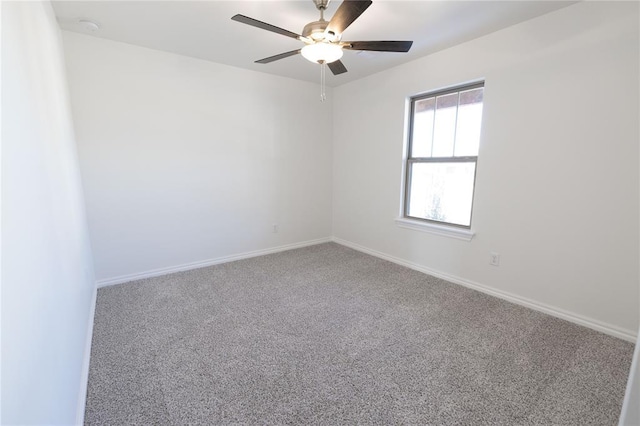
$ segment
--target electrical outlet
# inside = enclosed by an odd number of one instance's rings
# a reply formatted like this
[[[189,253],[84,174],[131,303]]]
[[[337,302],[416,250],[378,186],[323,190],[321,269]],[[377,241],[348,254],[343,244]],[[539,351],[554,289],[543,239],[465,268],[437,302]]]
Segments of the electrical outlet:
[[[497,266],[501,265],[500,264],[500,253],[490,252],[490,257],[489,261],[490,265]]]
[[[278,224],[273,224],[273,233],[278,233],[279,229],[279,228]]]

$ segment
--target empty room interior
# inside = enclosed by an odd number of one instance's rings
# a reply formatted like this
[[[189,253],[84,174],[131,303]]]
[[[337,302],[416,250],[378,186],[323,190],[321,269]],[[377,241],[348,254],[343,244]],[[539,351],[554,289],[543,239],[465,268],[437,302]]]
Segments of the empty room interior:
[[[289,424],[640,425],[637,341],[640,318],[640,6],[638,1],[394,1],[388,0],[136,1],[1,1],[1,354],[0,423],[4,425]]]

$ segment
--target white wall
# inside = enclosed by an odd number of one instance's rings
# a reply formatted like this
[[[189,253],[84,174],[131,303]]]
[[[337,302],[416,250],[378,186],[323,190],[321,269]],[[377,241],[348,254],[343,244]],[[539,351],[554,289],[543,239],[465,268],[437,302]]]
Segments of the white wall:
[[[102,281],[124,276],[331,236],[331,104],[320,102],[317,85],[226,66],[196,59],[63,31],[83,181],[86,193],[87,211],[98,279]],[[279,224],[279,233],[272,233],[272,224]]]
[[[66,81],[61,38],[50,4],[37,2],[2,2],[2,232],[1,236],[2,270],[2,339],[1,424],[68,424],[76,422],[76,413],[83,409],[86,374],[84,353],[95,287]]]
[[[637,334],[638,321],[639,197],[638,114],[639,73],[638,8],[637,2],[583,2],[393,69],[334,89],[334,235],[341,239],[459,279],[528,299],[631,338]],[[471,243],[397,227],[394,222],[400,211],[405,103],[409,96],[478,79],[486,80],[483,125],[472,227],[476,234]],[[490,250],[501,254],[501,265],[497,268],[488,264]]]
[[[626,392],[619,423],[622,426],[635,426],[640,425],[640,344],[639,340],[636,344],[629,376],[629,380],[627,384]]]

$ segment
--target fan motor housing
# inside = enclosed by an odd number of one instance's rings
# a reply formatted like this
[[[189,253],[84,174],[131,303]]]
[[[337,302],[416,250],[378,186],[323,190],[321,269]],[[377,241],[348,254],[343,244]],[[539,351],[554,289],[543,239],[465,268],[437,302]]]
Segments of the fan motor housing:
[[[307,37],[312,39],[315,41],[323,41],[334,42],[338,40],[339,38],[335,33],[331,32],[325,33],[326,28],[329,22],[324,20],[309,22],[303,29],[302,34],[303,37]]]

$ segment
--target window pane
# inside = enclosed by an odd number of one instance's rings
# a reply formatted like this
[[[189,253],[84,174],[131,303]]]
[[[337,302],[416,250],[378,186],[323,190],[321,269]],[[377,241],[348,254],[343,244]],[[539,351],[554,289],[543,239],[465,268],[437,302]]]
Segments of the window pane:
[[[458,101],[458,92],[446,95],[436,97],[436,104],[434,136],[432,155],[434,157],[449,157],[453,156],[453,151],[455,134],[457,105]]]
[[[460,101],[458,111],[455,147],[455,156],[477,156],[479,147],[481,125],[483,104],[483,88],[478,88],[468,91],[460,92]]]
[[[438,162],[436,163],[413,163],[410,172],[410,186],[408,216],[461,225],[470,226],[475,170],[476,162],[458,162],[452,163]]]
[[[430,157],[431,155],[435,106],[435,97],[421,100],[415,102],[414,107],[414,111],[412,135],[412,148],[411,157]]]

